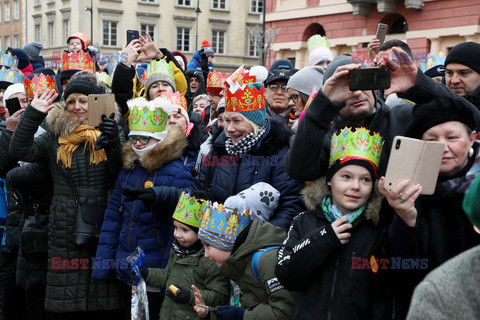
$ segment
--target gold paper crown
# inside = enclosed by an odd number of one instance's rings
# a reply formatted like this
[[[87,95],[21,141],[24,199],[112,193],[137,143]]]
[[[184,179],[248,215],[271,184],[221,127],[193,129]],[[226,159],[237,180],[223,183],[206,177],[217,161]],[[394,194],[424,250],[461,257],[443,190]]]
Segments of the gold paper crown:
[[[309,38],[307,42],[308,53],[310,54],[313,50],[319,47],[324,47],[330,50],[331,49],[330,46],[328,39],[324,36],[323,37],[317,34]]]
[[[164,60],[163,59],[158,61],[156,60],[152,60],[148,66],[141,79],[145,79],[154,74],[161,73],[161,74],[165,74],[171,78],[174,79],[174,70],[172,66]]]
[[[372,163],[377,170],[379,164],[381,152],[383,147],[381,135],[375,132],[372,136],[370,131],[363,127],[361,128],[356,128],[356,131],[352,132],[350,128],[343,128],[340,133],[332,135],[329,165],[340,159],[340,160],[352,158],[353,159],[363,159]]]
[[[262,83],[255,83],[257,77],[251,76],[244,70],[242,66],[236,71],[226,80],[225,85],[227,89],[225,92],[225,110],[231,112],[245,112],[266,109],[266,104],[264,94],[265,90]]]
[[[222,89],[224,88],[224,84],[226,80],[229,76],[229,74],[225,74],[214,71],[208,74],[207,84],[207,88],[218,88]]]
[[[188,112],[186,99],[183,94],[182,94],[178,92],[173,93],[169,92],[163,92],[161,95],[161,97],[166,99],[169,100],[172,104],[172,105],[181,107],[186,111]]]
[[[62,70],[88,70],[95,74],[95,65],[93,60],[91,56],[87,53],[82,51],[78,52],[74,52],[70,53],[64,52],[62,54]]]
[[[39,94],[43,94],[46,90],[53,89],[58,94],[58,90],[55,79],[50,77],[49,75],[39,74],[41,75],[35,75],[30,81],[28,78],[24,78],[23,81],[27,100],[28,99],[34,97],[35,90],[39,90]]]

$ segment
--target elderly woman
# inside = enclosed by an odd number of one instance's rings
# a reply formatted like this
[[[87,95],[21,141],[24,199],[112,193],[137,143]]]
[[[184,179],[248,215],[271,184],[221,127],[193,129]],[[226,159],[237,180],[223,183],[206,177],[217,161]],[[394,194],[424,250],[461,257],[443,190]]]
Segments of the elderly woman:
[[[386,233],[387,242],[391,250],[392,257],[402,257],[422,259],[428,264],[421,270],[407,270],[395,278],[402,286],[396,286],[398,296],[396,309],[398,314],[405,316],[414,286],[419,283],[427,273],[452,257],[480,243],[480,236],[475,233],[468,218],[462,208],[462,203],[465,193],[480,171],[478,164],[480,145],[475,139],[476,131],[480,125],[478,121],[479,111],[460,97],[456,99],[445,98],[432,100],[424,104],[417,105],[413,112],[414,119],[407,130],[408,136],[428,141],[437,141],[445,144],[436,190],[433,195],[420,195],[422,186],[407,180],[401,181],[390,191],[384,188],[384,178],[380,179],[379,188],[395,213]]]
[[[100,131],[86,124],[88,113],[88,95],[102,93],[101,87],[88,80],[80,78],[69,82],[64,92],[64,101],[55,105],[51,105],[57,95],[53,91],[49,90],[40,95],[36,92],[33,101],[27,106],[11,140],[10,149],[11,156],[22,161],[48,163],[53,181],[54,189],[49,218],[49,231],[48,268],[45,307],[47,311],[54,313],[54,319],[72,319],[76,316],[93,319],[113,315],[113,311],[106,313],[105,311],[120,309],[116,279],[105,281],[91,278],[91,257],[95,257],[96,245],[80,245],[80,241],[72,236],[77,230],[74,225],[78,214],[77,209],[85,204],[99,208],[106,205],[108,194],[113,188],[116,176],[121,168],[121,150],[124,137],[119,132],[118,127],[114,120],[106,118],[99,124]],[[94,146],[101,132],[109,138],[105,149],[95,150]],[[34,139],[34,133],[45,118],[48,129],[46,133]]]

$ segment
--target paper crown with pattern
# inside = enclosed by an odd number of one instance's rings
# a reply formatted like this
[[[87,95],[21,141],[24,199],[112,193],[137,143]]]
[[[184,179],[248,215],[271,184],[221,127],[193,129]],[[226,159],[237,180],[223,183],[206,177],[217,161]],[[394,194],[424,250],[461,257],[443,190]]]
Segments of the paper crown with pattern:
[[[229,74],[225,74],[215,71],[213,71],[208,74],[207,83],[207,88],[216,88],[223,89],[226,79],[231,75]]]
[[[348,128],[342,129],[339,134],[332,134],[331,144],[329,164],[330,165],[336,161],[349,158],[366,160],[373,164],[377,170],[379,164],[381,152],[383,147],[381,135],[374,132],[372,136],[370,131],[363,127],[361,128],[356,128],[355,132]]]
[[[251,216],[249,210],[242,212],[237,209],[229,209],[220,204],[216,202],[207,207],[201,221],[200,228],[207,232],[213,233],[221,236],[235,239],[241,231],[247,227],[251,220]]]
[[[191,196],[187,192],[182,192],[173,215],[173,219],[174,219],[187,225],[199,228],[201,223],[202,218],[206,210],[211,204],[209,201],[201,200]]]
[[[168,76],[173,79],[174,79],[174,70],[173,66],[166,62],[166,61],[162,59],[160,60],[152,60],[150,63],[142,76],[142,79],[145,80],[151,75],[160,73]]]
[[[164,107],[165,101],[161,97],[154,100],[148,101],[142,97],[141,97],[126,101],[130,111],[129,121],[130,135],[146,132],[162,132],[166,130],[166,128],[168,117],[168,109]]]
[[[108,62],[106,68],[108,72],[109,75],[112,76],[115,68],[116,67],[118,63],[122,61],[123,54],[121,53],[119,54],[114,54]]]
[[[173,93],[169,92],[163,92],[161,95],[162,98],[164,98],[169,101],[171,105],[180,107],[187,111],[187,102],[185,96],[181,93],[177,92]]]
[[[428,54],[426,59],[421,63],[419,67],[420,67],[421,71],[425,73],[428,70],[436,66],[445,64],[446,57],[441,52],[437,55],[434,55],[430,53]]]
[[[22,83],[24,76],[22,72],[20,70],[16,69],[10,69],[3,66],[0,70],[0,82],[4,82],[14,84],[18,83]]]
[[[321,36],[317,34],[309,38],[307,42],[308,53],[312,52],[315,49],[319,47],[324,47],[330,50],[331,48],[328,40],[325,36]]]
[[[241,67],[230,76],[230,77],[226,79],[225,86],[226,86],[225,95],[225,108],[227,112],[248,112],[262,110],[266,109],[266,104],[264,96],[265,89],[262,83],[256,83],[256,76],[252,76]]]
[[[106,85],[111,86],[111,79],[110,77],[107,73],[103,72],[96,72],[95,74],[98,81],[100,82],[104,82]]]
[[[61,57],[62,65],[62,70],[88,70],[95,74],[95,65],[93,60],[91,56],[85,52],[81,51],[79,52],[73,52],[71,53],[63,52]]]
[[[17,57],[13,56],[9,55],[11,54],[0,53],[0,66],[2,66],[10,68],[18,68],[18,61]]]
[[[30,81],[28,78],[24,78],[23,81],[26,97],[28,99],[34,97],[35,90],[39,90],[39,94],[43,94],[46,90],[53,89],[58,94],[58,90],[55,79],[48,75],[41,74],[35,75]]]

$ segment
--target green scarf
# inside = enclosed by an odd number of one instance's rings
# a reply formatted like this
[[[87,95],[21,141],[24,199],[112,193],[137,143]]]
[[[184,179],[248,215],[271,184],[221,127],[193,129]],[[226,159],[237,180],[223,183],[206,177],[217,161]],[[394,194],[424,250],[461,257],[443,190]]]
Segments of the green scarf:
[[[345,217],[349,218],[349,222],[347,223],[352,223],[362,214],[366,207],[366,205],[361,207],[358,209],[354,211],[344,215],[342,213],[338,208],[338,207],[332,204],[332,198],[331,194],[324,197],[322,203],[322,208],[325,216],[329,222],[333,222],[343,217]]]

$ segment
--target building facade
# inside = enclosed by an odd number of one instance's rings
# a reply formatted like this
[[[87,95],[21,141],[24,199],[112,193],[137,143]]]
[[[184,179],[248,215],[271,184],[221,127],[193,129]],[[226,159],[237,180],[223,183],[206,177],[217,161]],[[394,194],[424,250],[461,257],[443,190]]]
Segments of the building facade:
[[[259,58],[253,30],[258,30],[262,26],[263,0],[236,1],[232,0],[130,0],[126,1],[114,0],[26,0],[26,36],[22,44],[34,41],[42,43],[44,47],[42,54],[46,61],[57,60],[57,53],[65,49],[67,36],[77,31],[83,32],[92,38],[92,45],[100,50],[102,54],[120,53],[126,41],[126,31],[130,29],[139,30],[142,35],[148,32],[159,47],[165,47],[172,51],[177,50],[182,52],[190,59],[195,51],[200,48],[203,40],[208,40],[212,45],[216,53],[214,61],[216,69],[223,71],[231,71],[240,64],[251,65],[258,64]]]
[[[266,7],[266,28],[278,32],[274,42],[269,53],[266,65],[270,66],[275,59],[285,58],[291,60],[298,69],[308,65],[307,39],[314,34],[326,35],[329,40],[334,57],[346,53],[353,53],[365,57],[368,43],[375,35],[378,23],[384,23],[389,25],[387,39],[399,39],[407,42],[413,52],[415,61],[418,65],[425,57],[429,53],[446,55],[451,48],[460,42],[469,41],[480,42],[480,1],[475,0],[342,0],[268,0]]]
[[[25,37],[25,16],[25,0],[0,0],[0,51],[4,51],[9,47],[19,47],[23,46]]]

